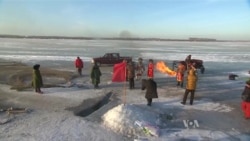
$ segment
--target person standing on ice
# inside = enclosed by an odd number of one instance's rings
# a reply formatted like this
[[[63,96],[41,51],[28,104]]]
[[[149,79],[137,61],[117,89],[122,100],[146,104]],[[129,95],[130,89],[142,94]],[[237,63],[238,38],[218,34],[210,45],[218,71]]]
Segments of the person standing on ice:
[[[183,87],[184,75],[186,69],[184,65],[180,62],[178,65],[176,72],[176,74],[177,86],[179,86]]]
[[[147,100],[147,105],[150,106],[152,105],[152,99],[154,98],[158,98],[157,87],[157,83],[151,78],[147,79],[146,81],[146,79],[142,79],[142,86],[141,90],[145,90],[146,89],[145,97]]]
[[[243,93],[242,91],[241,99],[242,97],[242,102],[241,104],[242,110],[244,114],[245,119],[249,119],[250,117],[250,80],[248,80],[247,82],[246,80],[246,84]]]
[[[77,69],[79,75],[81,76],[82,74],[82,70],[84,66],[84,64],[81,58],[80,59],[79,55],[75,61],[75,66]]]
[[[185,60],[185,61],[187,65],[191,63],[191,55],[188,55]]]
[[[143,74],[145,70],[145,67],[143,63],[143,59],[142,58],[138,58],[138,62],[136,66],[136,80],[140,80],[141,79]]]
[[[147,72],[147,76],[149,79],[153,79],[154,77],[154,67],[153,60],[151,59],[149,59],[148,69]]]
[[[90,76],[92,81],[92,83],[94,86],[94,88],[98,88],[100,86],[98,86],[100,82],[100,78],[102,74],[99,67],[95,61],[93,68],[92,66],[92,68]]]
[[[127,66],[127,75],[129,83],[129,87],[130,89],[134,89],[135,84],[134,83],[135,72],[135,68],[133,63],[134,62],[130,61]]]
[[[191,63],[191,59],[192,55],[188,55],[185,59],[186,64],[186,68],[189,69],[189,65],[187,65]]]
[[[193,64],[189,64],[189,65],[188,69],[189,68],[187,72],[187,80],[186,89],[184,94],[183,101],[180,103],[184,105],[186,104],[187,97],[190,92],[191,94],[190,101],[190,105],[194,104],[193,103],[194,96],[196,88],[196,84],[198,79],[196,72],[196,69]]]
[[[41,65],[37,64],[33,66],[32,81],[32,85],[35,89],[35,93],[36,92],[40,94],[44,93],[41,91],[41,89],[42,85],[43,87],[43,82],[41,74],[39,68],[41,67],[39,66]]]

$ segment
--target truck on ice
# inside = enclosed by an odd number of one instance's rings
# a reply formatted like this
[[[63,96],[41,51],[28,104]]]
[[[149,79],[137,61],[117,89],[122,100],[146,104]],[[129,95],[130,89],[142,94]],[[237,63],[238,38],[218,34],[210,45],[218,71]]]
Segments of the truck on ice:
[[[92,63],[96,63],[100,66],[104,64],[107,65],[113,65],[119,63],[120,63],[124,60],[128,61],[126,62],[130,62],[132,61],[132,57],[126,56],[120,56],[120,54],[118,53],[107,53],[105,54],[103,55],[105,56],[97,57],[92,59]]]

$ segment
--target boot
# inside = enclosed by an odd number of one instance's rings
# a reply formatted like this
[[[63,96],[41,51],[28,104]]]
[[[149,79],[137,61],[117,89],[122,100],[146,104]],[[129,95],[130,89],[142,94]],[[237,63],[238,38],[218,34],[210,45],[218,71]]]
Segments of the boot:
[[[180,84],[180,82],[178,81],[176,86],[179,86]]]
[[[183,82],[181,82],[181,86],[183,89]]]

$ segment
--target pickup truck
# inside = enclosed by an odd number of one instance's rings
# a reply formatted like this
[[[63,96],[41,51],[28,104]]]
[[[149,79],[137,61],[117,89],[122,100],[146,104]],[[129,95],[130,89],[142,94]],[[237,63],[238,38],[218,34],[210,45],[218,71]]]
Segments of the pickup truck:
[[[204,74],[205,70],[204,63],[203,65],[203,60],[195,59],[191,59],[190,63],[191,61],[192,65],[194,62],[194,66],[196,69],[200,69],[201,74]],[[176,68],[177,68],[178,63],[179,63],[183,64],[187,69],[187,65],[185,61],[176,60],[174,61],[173,62],[173,69]]]
[[[124,57],[126,56],[120,56],[120,54],[118,53],[106,53],[105,55],[101,57],[97,57],[92,59],[92,63],[96,62],[99,66],[103,65],[101,64],[112,65],[119,63],[120,63],[124,60],[126,60],[128,62],[132,61],[132,57],[126,57],[128,56]]]

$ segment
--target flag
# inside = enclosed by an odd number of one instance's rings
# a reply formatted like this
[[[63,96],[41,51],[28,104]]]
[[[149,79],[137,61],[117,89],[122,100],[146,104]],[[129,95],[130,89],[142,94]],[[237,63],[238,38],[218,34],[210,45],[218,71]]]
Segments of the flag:
[[[126,62],[122,62],[122,63],[115,64],[113,68],[113,71],[112,82],[122,82],[126,81]]]

